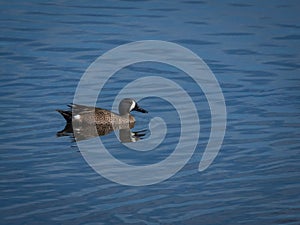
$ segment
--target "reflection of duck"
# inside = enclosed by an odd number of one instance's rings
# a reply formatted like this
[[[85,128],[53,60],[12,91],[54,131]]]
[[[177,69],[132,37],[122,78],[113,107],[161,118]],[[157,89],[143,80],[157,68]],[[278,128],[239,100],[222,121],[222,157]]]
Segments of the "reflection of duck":
[[[138,132],[132,132],[130,129],[134,127],[129,127],[125,125],[119,126],[114,126],[114,127],[108,124],[96,124],[96,125],[95,127],[90,124],[86,124],[76,125],[76,129],[73,129],[72,123],[67,123],[64,129],[56,133],[57,137],[66,136],[76,137],[76,141],[80,141],[85,140],[99,136],[103,136],[108,134],[114,130],[119,130],[119,137],[120,141],[125,143],[128,142],[135,142],[140,140],[146,134],[146,130],[136,131]]]
[[[68,135],[74,133],[77,141],[82,140],[88,139],[93,137],[106,135],[114,130],[120,130],[120,140],[123,142],[134,142],[140,139],[140,137],[144,136],[145,134],[138,132],[131,132],[130,128],[134,128],[135,118],[129,113],[134,110],[144,113],[147,113],[147,111],[139,107],[137,103],[133,99],[125,98],[120,102],[119,107],[119,115],[105,109],[86,106],[74,104],[70,105],[71,110],[67,111],[57,110],[66,120],[67,124],[63,130],[57,133],[57,136],[63,136]],[[93,125],[95,121],[96,126]]]

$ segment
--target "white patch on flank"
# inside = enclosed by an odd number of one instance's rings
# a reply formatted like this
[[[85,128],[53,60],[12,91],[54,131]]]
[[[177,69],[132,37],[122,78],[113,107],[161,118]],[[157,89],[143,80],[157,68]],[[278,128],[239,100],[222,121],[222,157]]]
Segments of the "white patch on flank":
[[[130,107],[130,111],[131,111],[135,108],[136,104],[136,102],[134,101],[132,101],[132,105]]]
[[[129,132],[132,134],[130,136],[131,142],[136,142],[138,140],[135,138],[135,134],[133,132]]]
[[[75,114],[74,119],[78,120],[82,117],[80,115],[76,115]]]

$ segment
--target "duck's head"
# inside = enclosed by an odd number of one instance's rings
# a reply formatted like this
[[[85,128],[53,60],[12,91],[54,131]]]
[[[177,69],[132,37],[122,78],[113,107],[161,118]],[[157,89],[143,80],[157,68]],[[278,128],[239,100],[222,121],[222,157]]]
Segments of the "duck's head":
[[[120,102],[119,107],[119,111],[120,115],[124,115],[128,114],[132,111],[136,111],[144,113],[148,113],[149,112],[144,109],[140,108],[136,101],[130,98],[125,98]]]

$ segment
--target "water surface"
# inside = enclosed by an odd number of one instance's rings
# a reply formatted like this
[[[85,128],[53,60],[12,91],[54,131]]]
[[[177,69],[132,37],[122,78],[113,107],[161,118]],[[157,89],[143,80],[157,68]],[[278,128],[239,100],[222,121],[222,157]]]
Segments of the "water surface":
[[[210,1],[183,1],[173,2],[153,1],[63,2],[17,1],[1,2],[0,44],[1,70],[0,82],[1,180],[1,224],[175,224],[299,224],[300,155],[299,76],[300,47],[299,4],[295,1],[274,1],[270,2],[252,1],[245,3],[233,1],[214,2]],[[185,73],[173,67],[156,63],[143,63],[132,65],[116,73],[109,81],[100,94],[97,105],[106,108],[111,108],[115,95],[129,82],[142,76],[157,75],[172,79],[186,89],[196,104],[201,124],[201,133],[195,153],[189,162],[179,173],[162,183],[143,187],[121,186],[100,176],[85,162],[71,137],[56,137],[56,132],[64,127],[64,119],[54,110],[58,108],[66,109],[66,105],[72,102],[77,84],[85,70],[98,56],[121,44],[146,39],[171,41],[190,49],[207,63],[220,83],[226,101],[228,117],[226,135],[220,152],[211,166],[203,172],[197,172],[199,162],[208,140],[210,129],[210,112],[205,96],[199,88]],[[101,138],[113,154],[121,160],[138,165],[156,163],[169,155],[177,144],[180,131],[178,116],[171,105],[158,98],[148,98],[141,101],[141,105],[150,112],[147,116],[135,113],[137,120],[136,129],[143,129],[151,117],[160,116],[168,122],[168,132],[165,140],[157,151],[140,154],[128,149],[118,142],[114,132]]]

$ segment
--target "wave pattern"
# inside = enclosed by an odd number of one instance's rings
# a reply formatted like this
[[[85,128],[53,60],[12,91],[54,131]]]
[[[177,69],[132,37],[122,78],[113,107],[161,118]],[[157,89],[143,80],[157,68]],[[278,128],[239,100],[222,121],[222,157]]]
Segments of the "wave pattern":
[[[276,1],[269,3],[257,1],[247,4],[225,1],[216,5],[208,1],[183,1],[156,3],[147,1],[79,2],[67,2],[61,1],[46,3],[34,1],[1,3],[0,61],[1,65],[0,87],[0,132],[1,155],[0,172],[1,204],[0,208],[1,224],[147,224],[151,225],[158,224],[298,224],[300,220],[299,211],[300,170],[299,61],[299,33],[297,3]],[[194,156],[182,170],[170,179],[159,184],[143,187],[130,187],[118,185],[101,177],[87,165],[71,138],[66,137],[58,138],[54,134],[64,126],[64,120],[55,112],[55,108],[63,108],[72,101],[77,83],[85,70],[99,55],[121,44],[144,39],[155,39],[172,41],[189,48],[205,60],[218,79],[224,93],[228,114],[228,125],[223,147],[212,165],[202,173],[197,173],[197,167],[208,140],[210,129],[210,114],[208,105],[202,91],[183,72],[169,66],[151,63],[133,65],[120,71],[109,80],[99,97],[99,106],[109,109],[117,92],[129,82],[141,76],[160,75],[177,82],[187,90],[197,106],[201,123],[200,139]],[[180,132],[177,114],[173,112],[172,106],[158,99],[143,99],[143,105],[152,115],[167,118],[168,126],[167,138],[158,151],[145,155],[129,152],[117,142],[114,133],[103,137],[104,142],[119,157],[133,163],[143,162],[152,163],[167,156],[177,143]],[[142,128],[150,119],[137,115],[138,120],[137,129]]]

